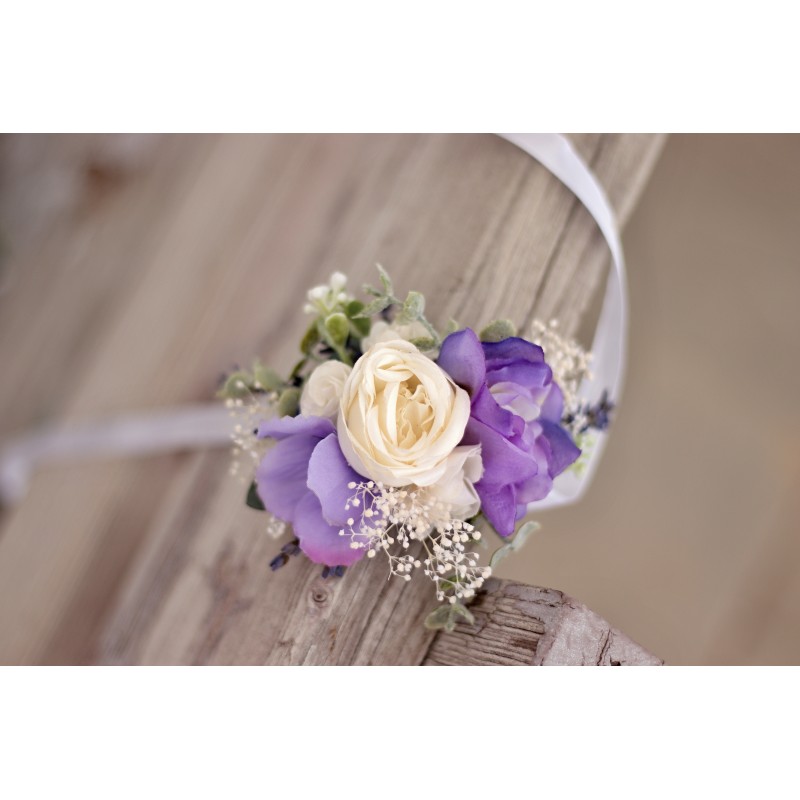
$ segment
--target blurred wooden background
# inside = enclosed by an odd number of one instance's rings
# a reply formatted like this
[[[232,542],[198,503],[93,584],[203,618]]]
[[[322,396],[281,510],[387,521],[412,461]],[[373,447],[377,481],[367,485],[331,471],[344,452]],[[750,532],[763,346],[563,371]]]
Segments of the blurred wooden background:
[[[275,352],[278,365],[287,365],[303,319],[297,312],[310,277],[378,261],[398,265],[402,282],[438,266],[449,275],[483,257],[480,237],[487,224],[524,226],[535,209],[498,207],[498,195],[518,205],[527,177],[503,144],[488,137],[398,137],[389,148],[380,137],[273,137],[195,137],[137,139],[7,137],[1,141],[0,233],[5,250],[0,277],[0,367],[4,372],[0,437],[51,418],[86,418],[99,413],[156,407],[211,396],[219,370],[256,352]],[[798,476],[795,372],[792,368],[800,332],[789,302],[797,297],[798,137],[676,137],[671,139],[625,235],[633,300],[633,362],[625,402],[598,481],[581,507],[547,514],[543,533],[500,574],[568,591],[670,663],[795,663],[800,657],[797,633],[800,596],[794,482]],[[28,501],[0,518],[0,661],[92,661],[95,644],[149,531],[169,526],[177,513],[202,516],[205,507],[171,507],[198,478],[226,482],[226,458],[184,454],[135,462],[92,463],[40,472]],[[536,312],[574,323],[591,296],[565,307],[557,274],[547,282]],[[459,215],[449,214],[436,169],[464,174],[463,193],[480,181],[485,190],[459,198]],[[407,197],[407,226],[389,225],[382,209]],[[465,305],[459,284],[439,285],[449,313]],[[536,264],[545,254],[512,252],[498,255]],[[339,250],[323,247],[325,229],[335,231]],[[425,203],[417,200],[420,184],[430,188]],[[280,207],[267,201],[273,192],[282,196]],[[524,286],[509,288],[509,304]],[[590,154],[596,139],[581,139]],[[237,503],[238,486],[226,492]]]

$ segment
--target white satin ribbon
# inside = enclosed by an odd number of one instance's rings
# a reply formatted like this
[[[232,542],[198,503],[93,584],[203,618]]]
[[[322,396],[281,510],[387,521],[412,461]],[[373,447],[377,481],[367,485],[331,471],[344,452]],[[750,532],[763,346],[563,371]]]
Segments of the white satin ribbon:
[[[221,403],[179,407],[161,412],[120,416],[81,425],[61,426],[47,426],[11,441],[0,451],[0,502],[8,505],[20,501],[27,491],[32,474],[38,463],[71,462],[82,458],[146,455],[230,444],[233,426],[228,409]]]
[[[608,278],[603,304],[592,346],[592,380],[585,380],[579,391],[580,396],[593,403],[600,399],[603,390],[607,390],[613,403],[619,402],[624,378],[627,350],[628,308],[624,258],[615,215],[601,185],[566,137],[556,134],[509,133],[500,135],[536,159],[575,194],[596,221],[608,244],[612,258],[612,269]],[[585,467],[580,476],[569,470],[556,479],[553,490],[545,499],[529,505],[529,512],[576,503],[590,486],[609,434],[600,431],[585,460]]]
[[[178,408],[150,414],[128,415],[76,426],[48,426],[7,443],[0,452],[0,503],[13,504],[25,496],[32,473],[39,463],[64,462],[97,457],[146,455],[180,450],[229,445],[233,426],[228,412],[221,403]],[[613,400],[618,401],[624,375],[627,327],[627,306],[624,261],[614,214],[600,184],[566,138],[558,134],[499,134],[537,160],[574,192],[597,222],[611,250],[613,264],[593,345],[593,380],[583,383],[581,395],[594,403],[605,388]],[[607,436],[601,432],[588,458],[588,463],[580,478],[570,471],[556,479],[554,490],[546,499],[529,505],[531,511],[575,503],[587,489],[599,461]]]

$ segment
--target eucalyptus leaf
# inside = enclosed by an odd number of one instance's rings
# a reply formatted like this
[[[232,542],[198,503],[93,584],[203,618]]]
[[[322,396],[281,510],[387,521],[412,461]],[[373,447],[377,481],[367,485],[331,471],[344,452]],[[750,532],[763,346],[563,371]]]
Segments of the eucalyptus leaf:
[[[251,484],[248,490],[246,498],[246,505],[251,508],[262,511],[266,510],[264,505],[258,493],[256,484],[254,480]]]
[[[263,389],[268,392],[280,390],[284,382],[276,372],[270,368],[263,365],[259,362],[255,362],[253,370],[253,377],[256,383]]]
[[[460,326],[456,320],[451,318],[448,322],[445,331],[445,336],[446,336],[459,330]]]
[[[299,388],[293,387],[285,390],[280,395],[277,405],[277,414],[279,417],[288,416],[296,416],[299,409],[299,402],[301,393]]]
[[[409,323],[418,320],[424,314],[425,304],[425,298],[420,292],[414,291],[410,291],[406,299],[403,304],[400,314],[400,321]]]
[[[514,552],[519,551],[524,545],[532,533],[540,529],[540,524],[534,521],[530,521],[521,526],[520,528],[507,544],[504,545],[494,552],[491,558],[489,566],[493,569],[507,556]]]
[[[380,264],[376,264],[382,286],[386,295],[390,296],[394,296],[394,288],[390,277],[385,269]]]
[[[423,352],[435,350],[437,346],[436,341],[430,337],[422,337],[420,338],[415,338],[410,340],[410,343],[416,346],[419,350]]]
[[[352,317],[353,320],[360,319],[369,318],[381,312],[392,304],[392,300],[390,297],[382,296],[367,304],[362,310],[362,311]]]
[[[227,377],[223,386],[219,392],[219,396],[227,398],[239,398],[247,396],[252,390],[253,378],[249,373],[240,370],[232,373]]]
[[[500,319],[492,322],[480,331],[480,340],[487,343],[494,342],[498,342],[517,335],[517,329],[514,323],[506,319]]]
[[[473,615],[467,607],[459,603],[446,603],[437,608],[427,616],[424,622],[425,627],[430,630],[437,630],[444,629],[447,633],[452,633],[455,629],[457,621],[462,618],[469,624],[474,624],[475,620]]]

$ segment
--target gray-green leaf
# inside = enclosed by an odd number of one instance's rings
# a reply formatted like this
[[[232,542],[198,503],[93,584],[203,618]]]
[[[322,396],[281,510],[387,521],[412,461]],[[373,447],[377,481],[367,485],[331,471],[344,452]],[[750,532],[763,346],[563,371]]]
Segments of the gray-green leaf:
[[[284,383],[278,374],[270,368],[263,365],[259,362],[255,362],[253,370],[253,376],[255,381],[260,387],[266,391],[278,391]]]
[[[390,277],[384,268],[380,264],[376,264],[382,286],[386,295],[393,296],[394,292],[393,285]]]
[[[252,390],[252,376],[243,371],[237,371],[229,375],[219,392],[219,396],[227,398],[237,398],[246,397]]]
[[[379,313],[391,305],[392,301],[390,297],[383,296],[369,303],[358,313],[353,316],[353,319],[369,318]]]
[[[414,291],[410,291],[407,296],[400,313],[400,322],[412,322],[417,320],[423,315],[425,307],[425,298],[420,292]]]
[[[414,338],[409,341],[422,352],[432,351],[436,349],[437,345],[436,341],[432,338],[428,337],[423,337],[419,338]]]
[[[469,624],[474,624],[475,620],[473,615],[467,607],[459,603],[446,603],[437,608],[427,616],[424,622],[425,627],[430,630],[436,630],[443,629],[449,633],[454,631],[458,620],[462,618]]]
[[[492,322],[480,332],[480,339],[484,342],[498,342],[517,335],[517,329],[512,321],[505,319],[500,319]]]
[[[521,549],[531,534],[540,529],[540,523],[533,521],[529,521],[522,526],[512,538],[509,542],[501,547],[492,555],[489,566],[493,569],[508,555]]]

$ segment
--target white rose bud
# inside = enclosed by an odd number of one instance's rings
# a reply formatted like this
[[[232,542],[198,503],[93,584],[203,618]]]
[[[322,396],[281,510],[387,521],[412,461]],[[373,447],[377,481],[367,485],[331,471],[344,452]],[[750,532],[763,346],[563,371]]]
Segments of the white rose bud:
[[[408,342],[401,340],[376,343],[357,361],[344,386],[338,421],[339,443],[348,462],[361,475],[391,486],[431,486],[453,470],[448,458],[462,439],[470,413],[470,398],[437,364]]]
[[[329,418],[335,420],[339,411],[340,401],[345,383],[351,372],[352,368],[339,361],[330,360],[320,364],[311,374],[305,384],[300,399],[300,413],[305,416],[316,416]]]

